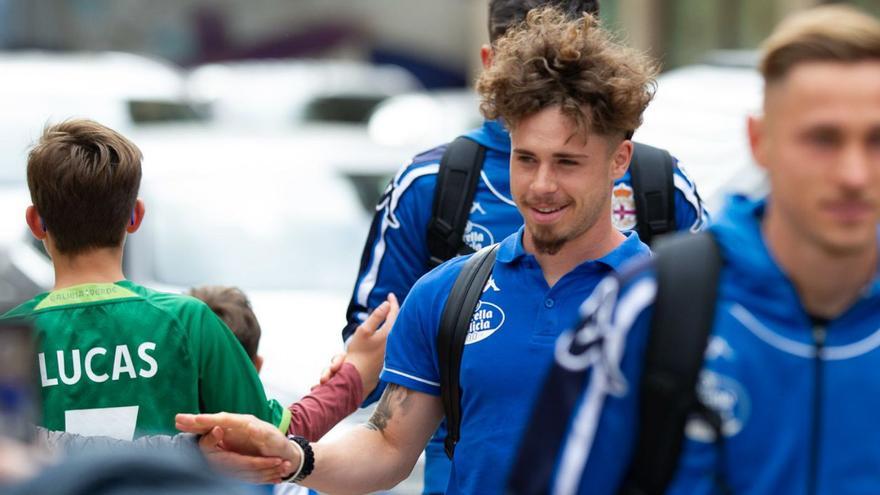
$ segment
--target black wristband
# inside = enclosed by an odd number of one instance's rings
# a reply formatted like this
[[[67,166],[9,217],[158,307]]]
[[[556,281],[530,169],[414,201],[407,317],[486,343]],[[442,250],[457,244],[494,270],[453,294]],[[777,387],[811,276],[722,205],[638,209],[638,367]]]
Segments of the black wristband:
[[[303,437],[290,435],[288,439],[292,442],[296,443],[301,448],[303,453],[302,466],[298,472],[293,473],[283,481],[288,481],[292,483],[298,483],[302,481],[311,474],[314,468],[314,453],[309,441]]]

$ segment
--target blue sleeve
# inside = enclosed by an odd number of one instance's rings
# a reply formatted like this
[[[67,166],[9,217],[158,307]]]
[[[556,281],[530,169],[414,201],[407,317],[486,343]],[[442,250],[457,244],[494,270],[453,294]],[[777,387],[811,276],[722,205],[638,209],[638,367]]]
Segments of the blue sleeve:
[[[377,206],[370,232],[364,247],[359,271],[346,317],[347,323],[343,331],[343,339],[347,341],[358,325],[364,321],[369,313],[384,301],[389,293],[394,293],[402,302],[406,298],[412,286],[427,270],[428,258],[426,240],[427,225],[430,218],[438,165],[434,162],[420,165],[409,165],[400,170],[390,183]]]
[[[440,396],[440,379],[438,354],[436,348],[436,337],[440,316],[452,285],[461,268],[464,257],[460,257],[443,264],[420,279],[414,286],[410,294],[404,302],[387,342],[385,363],[380,377],[383,382],[397,384],[407,388],[436,396]]]
[[[559,458],[554,485],[559,486],[566,484],[578,487],[578,493],[617,494],[629,467],[637,439],[638,415],[638,395],[651,315],[651,307],[656,291],[656,282],[651,272],[644,271],[623,281],[617,289],[613,284],[604,294],[597,290],[583,306],[584,317],[581,332],[589,332],[591,328],[600,329],[599,335],[603,335],[600,346],[602,356],[592,368],[582,399],[570,421],[569,436]],[[579,470],[576,462],[581,461]]]
[[[710,222],[710,218],[697,191],[695,183],[691,180],[685,171],[676,160],[676,167],[674,172],[675,206],[676,225],[678,230],[683,231],[697,232],[706,228]]]

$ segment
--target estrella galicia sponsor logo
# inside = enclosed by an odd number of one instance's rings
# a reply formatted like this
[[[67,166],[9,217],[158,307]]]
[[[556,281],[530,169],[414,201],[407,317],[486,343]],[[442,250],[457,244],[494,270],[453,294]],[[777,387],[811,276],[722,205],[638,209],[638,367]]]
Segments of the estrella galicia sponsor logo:
[[[711,410],[718,414],[721,425],[721,433],[726,437],[732,437],[740,432],[749,418],[751,406],[749,397],[744,387],[737,380],[710,370],[703,370],[700,375],[697,387],[698,396],[701,402]],[[707,443],[714,442],[717,437],[717,431],[702,416],[694,416],[688,422],[686,428],[686,435],[693,440]]]
[[[489,230],[485,226],[468,221],[463,236],[464,243],[476,252],[484,247],[495,243],[494,238]]]
[[[502,309],[498,305],[481,300],[477,306],[471,320],[465,345],[472,344],[483,340],[489,337],[501,328],[505,320],[505,315]]]

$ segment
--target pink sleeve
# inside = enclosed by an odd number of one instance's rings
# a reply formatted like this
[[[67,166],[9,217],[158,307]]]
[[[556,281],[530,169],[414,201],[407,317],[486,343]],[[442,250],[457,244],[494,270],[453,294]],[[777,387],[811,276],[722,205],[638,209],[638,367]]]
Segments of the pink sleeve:
[[[297,402],[290,405],[291,419],[288,433],[301,436],[310,441],[317,441],[340,421],[355,411],[361,403],[363,398],[363,385],[360,375],[355,367],[349,363],[344,363],[342,367],[327,383],[315,387],[310,393]]]

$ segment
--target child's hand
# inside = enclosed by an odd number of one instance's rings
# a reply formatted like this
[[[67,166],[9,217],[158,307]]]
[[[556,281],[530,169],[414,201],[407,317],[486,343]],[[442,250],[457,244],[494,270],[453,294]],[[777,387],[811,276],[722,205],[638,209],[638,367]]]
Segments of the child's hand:
[[[349,343],[346,357],[346,361],[354,365],[357,369],[363,381],[365,399],[377,386],[385,355],[385,346],[388,334],[396,319],[399,309],[399,304],[394,294],[389,294],[388,299],[372,312],[364,322],[356,330]]]
[[[320,378],[319,384],[322,385],[329,381],[341,368],[344,363],[346,358],[346,354],[336,354],[331,360],[330,366],[324,369]],[[320,385],[315,385],[312,389],[313,390]]]

